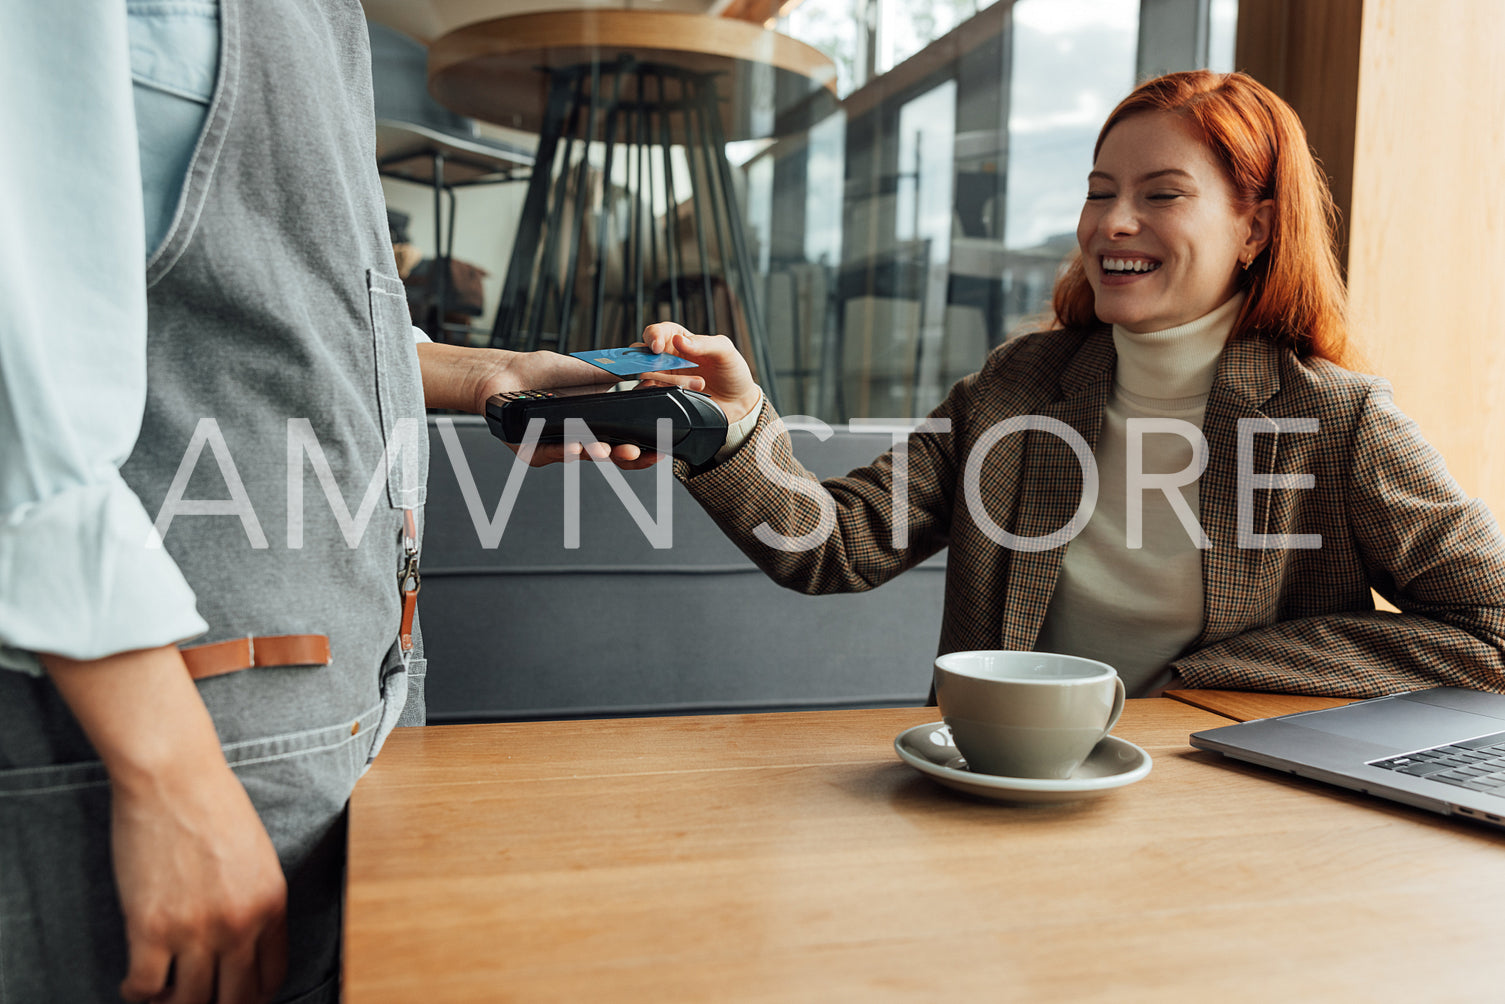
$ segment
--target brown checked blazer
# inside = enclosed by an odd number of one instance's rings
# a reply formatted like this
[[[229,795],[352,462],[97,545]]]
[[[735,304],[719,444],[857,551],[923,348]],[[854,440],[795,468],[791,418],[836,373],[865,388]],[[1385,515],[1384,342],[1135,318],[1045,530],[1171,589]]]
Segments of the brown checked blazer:
[[[1505,691],[1505,543],[1487,507],[1465,496],[1415,425],[1395,407],[1389,384],[1249,338],[1232,341],[1221,356],[1203,420],[1210,458],[1199,484],[1200,520],[1213,546],[1203,551],[1204,619],[1202,632],[1172,664],[1186,685],[1358,697],[1438,685]],[[895,546],[894,450],[843,477],[817,482],[795,459],[781,421],[766,404],[754,432],[735,454],[706,470],[677,469],[690,491],[739,547],[778,583],[811,594],[867,590],[949,546],[945,606],[938,651],[1034,648],[1068,544],[1033,551],[1006,546],[999,528],[1022,538],[1044,537],[1069,525],[1081,499],[1083,467],[1064,438],[1038,429],[988,437],[989,428],[1013,416],[1042,416],[1064,422],[1094,449],[1116,369],[1111,332],[1103,328],[1089,332],[1051,331],[1016,338],[992,352],[981,371],[960,381],[930,418],[951,420],[950,433],[918,431],[907,440],[906,539]],[[1245,535],[1320,534],[1318,548],[1239,546],[1239,423],[1246,428]],[[770,545],[759,538],[787,537],[810,535],[819,542],[802,550]],[[1310,487],[1269,485],[1276,474],[1312,476]],[[1294,431],[1285,419],[1318,419],[1317,431]],[[1371,586],[1403,612],[1375,610]],[[984,512],[968,503],[968,480]]]

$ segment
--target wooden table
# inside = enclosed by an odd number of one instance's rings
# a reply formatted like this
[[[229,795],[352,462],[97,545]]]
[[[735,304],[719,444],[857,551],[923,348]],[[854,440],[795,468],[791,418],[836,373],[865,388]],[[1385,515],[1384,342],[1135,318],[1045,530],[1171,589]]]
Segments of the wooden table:
[[[1164,696],[1240,722],[1341,706],[1352,702],[1353,698],[1337,698],[1226,690],[1166,690]]]
[[[1148,749],[1156,763],[1147,779],[1095,799],[1057,807],[1010,807],[976,800],[939,787],[898,761],[890,742],[902,729],[938,718],[934,708],[398,729],[352,799],[345,984],[349,1004],[467,1001],[1193,1001],[1494,999],[1505,984],[1505,962],[1496,937],[1505,882],[1505,845],[1489,831],[1191,750],[1187,734],[1228,720],[1171,699],[1130,701],[1116,732]]]
[[[717,78],[722,106],[721,128],[729,140],[767,137],[777,118],[796,114],[800,129],[835,110],[836,67],[830,58],[803,42],[740,20],[684,12],[588,8],[539,11],[496,18],[464,25],[436,39],[428,51],[429,90],[442,105],[465,115],[527,132],[544,132],[550,93],[551,72],[627,55],[637,63],[663,63]],[[626,78],[617,98],[626,101],[657,97],[652,91],[640,96],[634,79]],[[677,140],[681,135],[678,122],[669,122]]]

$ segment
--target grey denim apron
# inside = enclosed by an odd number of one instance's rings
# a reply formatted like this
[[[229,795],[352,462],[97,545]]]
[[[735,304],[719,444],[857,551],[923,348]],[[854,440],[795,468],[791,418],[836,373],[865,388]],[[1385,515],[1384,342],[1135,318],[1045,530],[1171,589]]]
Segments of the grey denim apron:
[[[289,884],[290,972],[279,1001],[337,1001],[345,808],[351,789],[393,725],[422,723],[422,646],[404,654],[397,642],[401,606],[397,578],[405,513],[422,507],[427,463],[421,385],[402,285],[396,276],[375,163],[368,32],[357,0],[222,0],[219,79],[173,227],[146,269],[149,288],[148,399],[140,438],[122,473],[153,515],[166,499],[221,500],[204,515],[181,505],[162,542],[192,584],[210,632],[193,643],[268,635],[323,634],[330,638],[331,666],[256,667],[198,682],[230,761],[276,844]],[[97,758],[48,679],[0,672],[0,1003],[116,1001],[128,962],[110,861],[108,781]],[[202,447],[190,468],[183,461],[196,437]]]

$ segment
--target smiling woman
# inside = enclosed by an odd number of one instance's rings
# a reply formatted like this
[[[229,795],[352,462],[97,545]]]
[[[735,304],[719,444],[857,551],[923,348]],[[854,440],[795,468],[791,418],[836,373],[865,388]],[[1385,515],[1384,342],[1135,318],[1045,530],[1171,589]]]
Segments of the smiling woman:
[[[734,424],[756,424],[707,467],[678,470],[692,494],[768,575],[790,588],[815,593],[867,590],[949,547],[946,601],[939,650],[1020,649],[1084,656],[1114,665],[1131,695],[1149,696],[1170,684],[1358,697],[1441,684],[1505,691],[1505,544],[1488,509],[1459,490],[1437,453],[1394,404],[1387,381],[1351,371],[1344,294],[1333,252],[1331,200],[1294,111],[1251,77],[1196,71],[1149,80],[1117,106],[1100,132],[1077,233],[1079,249],[1057,284],[1051,328],[1010,340],[990,355],[981,371],[961,381],[905,444],[845,477],[816,482],[794,458],[788,438],[730,342],[656,324],[644,336],[652,349],[691,357]],[[1396,605],[1400,614],[1375,610],[1371,589]]]
[[[1189,274],[1161,280],[1167,296],[1186,298],[1187,320],[1203,315],[1241,288],[1251,291],[1232,330],[1233,338],[1257,333],[1304,356],[1313,355],[1347,366],[1356,362],[1346,326],[1346,298],[1332,238],[1336,214],[1323,172],[1309,151],[1301,121],[1284,101],[1245,74],[1182,73],[1166,75],[1141,86],[1112,112],[1098,135],[1087,199],[1078,228],[1080,252],[1057,285],[1052,305],[1061,324],[1067,328],[1121,320],[1107,315],[1126,297],[1103,296],[1102,267],[1092,256],[1139,247],[1128,233],[1086,233],[1088,225],[1143,224],[1151,243],[1167,232],[1194,242],[1198,260],[1184,264],[1195,266],[1213,300],[1195,296]],[[1126,221],[1121,204],[1127,191],[1144,199],[1143,211]],[[1227,252],[1235,249],[1240,271],[1232,269]]]

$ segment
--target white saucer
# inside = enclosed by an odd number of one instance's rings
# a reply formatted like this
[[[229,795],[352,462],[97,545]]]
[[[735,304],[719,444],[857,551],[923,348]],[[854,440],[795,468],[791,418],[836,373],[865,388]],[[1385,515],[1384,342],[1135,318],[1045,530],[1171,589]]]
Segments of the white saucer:
[[[1081,765],[1066,779],[1019,778],[970,772],[956,748],[948,727],[941,721],[909,728],[894,739],[895,750],[906,763],[944,785],[975,796],[998,801],[1021,803],[1047,803],[1071,801],[1092,796],[1139,780],[1148,774],[1152,765],[1151,757],[1135,744],[1111,735],[1101,740]]]

